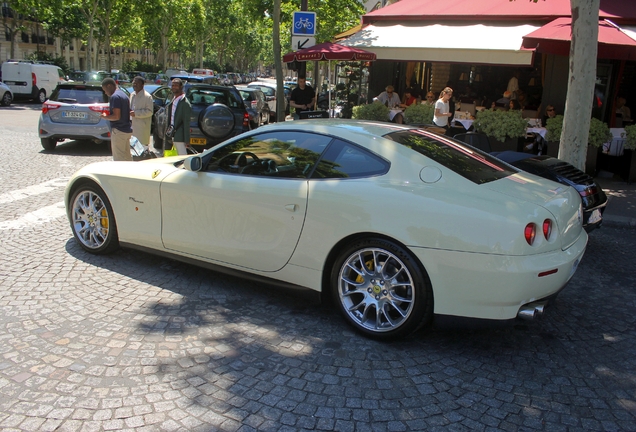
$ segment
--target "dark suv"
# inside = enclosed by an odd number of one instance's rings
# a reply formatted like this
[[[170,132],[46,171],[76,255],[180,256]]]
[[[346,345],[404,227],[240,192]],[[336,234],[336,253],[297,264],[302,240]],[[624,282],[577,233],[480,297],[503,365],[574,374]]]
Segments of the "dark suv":
[[[234,87],[229,87],[213,85],[185,83],[184,89],[186,96],[192,106],[192,113],[190,121],[190,145],[199,150],[209,148],[229,138],[240,134],[250,129],[250,118],[240,94]],[[155,115],[156,126],[154,133],[154,147],[158,149],[163,148],[163,142],[167,116],[164,110],[159,110]],[[155,99],[155,105],[164,106],[170,99],[163,100]]]

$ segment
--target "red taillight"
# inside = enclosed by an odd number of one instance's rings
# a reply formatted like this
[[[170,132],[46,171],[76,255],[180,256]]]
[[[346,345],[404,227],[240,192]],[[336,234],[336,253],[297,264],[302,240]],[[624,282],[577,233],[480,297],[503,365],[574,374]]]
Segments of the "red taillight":
[[[528,224],[527,224],[524,230],[524,236],[528,244],[531,245],[533,244],[535,239],[536,233],[536,226],[534,223],[530,223]]]
[[[249,128],[249,114],[246,112],[245,111],[243,118],[243,127],[248,128]]]
[[[88,106],[91,111],[102,113],[106,113],[108,115],[110,114],[109,107],[110,106],[97,105]]]
[[[544,237],[547,241],[550,238],[552,230],[552,221],[548,219],[544,220],[542,227]]]
[[[37,86],[37,78],[35,73],[32,73],[32,85],[33,87]]]
[[[42,113],[45,114],[49,112],[50,111],[60,108],[61,105],[48,102],[45,102],[42,106]]]

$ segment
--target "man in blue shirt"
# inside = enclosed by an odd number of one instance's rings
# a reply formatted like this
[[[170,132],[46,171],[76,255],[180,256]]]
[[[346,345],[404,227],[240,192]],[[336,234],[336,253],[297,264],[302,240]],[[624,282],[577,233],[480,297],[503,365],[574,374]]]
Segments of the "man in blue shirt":
[[[113,78],[105,78],[102,82],[102,88],[109,97],[110,114],[103,113],[102,115],[105,119],[110,121],[111,131],[111,148],[114,161],[132,161],[130,149],[130,139],[132,135],[132,126],[130,114],[130,104],[128,96],[122,90],[118,88],[117,84]]]

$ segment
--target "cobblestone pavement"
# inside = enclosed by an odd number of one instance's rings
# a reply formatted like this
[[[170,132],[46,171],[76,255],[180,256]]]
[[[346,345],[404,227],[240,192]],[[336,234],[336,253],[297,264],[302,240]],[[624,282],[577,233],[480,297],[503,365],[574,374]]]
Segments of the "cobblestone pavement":
[[[587,253],[575,277],[541,320],[500,329],[424,331],[396,343],[378,343],[355,334],[329,305],[319,305],[274,288],[127,249],[105,257],[90,256],[75,244],[62,207],[64,182],[76,169],[92,161],[109,159],[107,147],[76,143],[63,144],[53,153],[42,152],[36,134],[37,110],[16,106],[28,120],[2,123],[5,112],[0,109],[0,146],[5,162],[0,169],[0,429],[4,431],[94,431],[117,430],[152,431],[286,431],[309,430],[365,431],[636,431],[636,274],[632,252],[636,249],[636,230],[604,228],[591,235]]]

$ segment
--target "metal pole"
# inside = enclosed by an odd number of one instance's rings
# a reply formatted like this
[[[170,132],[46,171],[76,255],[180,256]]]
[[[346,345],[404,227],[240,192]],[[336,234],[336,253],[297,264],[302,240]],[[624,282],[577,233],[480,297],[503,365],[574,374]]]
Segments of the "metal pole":
[[[303,76],[306,77],[306,66],[307,62],[303,61],[302,63],[301,61],[297,72],[299,77]],[[301,0],[301,5],[300,10],[303,11],[307,11],[308,7],[308,0]]]

